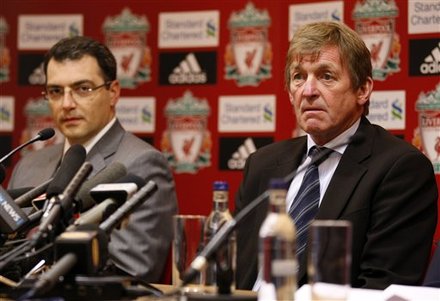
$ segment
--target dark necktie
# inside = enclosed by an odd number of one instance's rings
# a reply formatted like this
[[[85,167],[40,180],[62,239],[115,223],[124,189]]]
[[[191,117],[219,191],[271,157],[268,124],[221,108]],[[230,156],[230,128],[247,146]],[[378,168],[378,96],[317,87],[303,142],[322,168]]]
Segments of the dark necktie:
[[[312,220],[317,214],[320,197],[320,187],[318,165],[329,156],[331,152],[326,151],[327,155],[321,158],[313,164],[310,164],[306,171],[302,182],[298,192],[289,210],[289,215],[291,216],[295,223],[297,234],[297,252],[298,260],[304,251],[306,246],[308,228]],[[318,154],[327,148],[315,146],[310,149],[308,156],[309,155],[313,161]]]

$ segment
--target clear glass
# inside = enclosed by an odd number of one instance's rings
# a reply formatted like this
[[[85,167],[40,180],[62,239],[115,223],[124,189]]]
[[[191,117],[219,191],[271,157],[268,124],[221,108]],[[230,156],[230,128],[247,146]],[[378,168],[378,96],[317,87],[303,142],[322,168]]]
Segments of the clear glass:
[[[310,236],[309,244],[308,267],[308,275],[311,288],[312,300],[327,300],[340,301],[347,300],[350,288],[351,254],[351,245],[352,235],[351,224],[349,221],[337,220],[316,220],[312,222],[309,230]]]
[[[173,286],[181,286],[183,275],[198,254],[204,248],[203,239],[203,233],[206,217],[199,215],[175,215],[173,218],[173,225],[174,235],[172,249],[172,282]],[[184,288],[183,292],[204,292],[205,276],[203,272],[202,272],[187,286]]]

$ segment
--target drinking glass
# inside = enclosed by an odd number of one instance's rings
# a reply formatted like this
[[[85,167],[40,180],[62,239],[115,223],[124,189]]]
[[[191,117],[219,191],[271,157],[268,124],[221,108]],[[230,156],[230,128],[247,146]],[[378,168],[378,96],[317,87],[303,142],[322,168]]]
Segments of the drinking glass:
[[[337,301],[347,300],[350,289],[351,253],[352,229],[350,221],[340,220],[316,220],[310,225],[309,235],[308,273],[311,290],[312,300],[339,300]]]
[[[177,286],[181,285],[185,271],[187,270],[192,262],[203,248],[203,230],[206,217],[201,215],[175,215],[173,218],[173,224],[174,236],[172,248],[172,282],[173,286]],[[205,283],[205,277],[204,273],[199,273],[195,279],[184,288],[182,292],[203,292],[203,287]]]

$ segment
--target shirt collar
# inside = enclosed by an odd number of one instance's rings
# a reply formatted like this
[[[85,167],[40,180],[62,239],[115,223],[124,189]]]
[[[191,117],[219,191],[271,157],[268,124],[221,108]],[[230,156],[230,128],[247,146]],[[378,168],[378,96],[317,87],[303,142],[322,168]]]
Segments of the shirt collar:
[[[100,132],[91,139],[85,142],[83,145],[86,151],[86,153],[90,153],[89,152],[98,141],[106,134],[116,121],[116,117],[114,117]],[[67,139],[65,139],[64,146],[63,154],[67,153],[66,152],[70,147],[71,146]]]
[[[347,147],[348,145],[349,144],[343,142],[349,141],[350,137],[354,135],[358,128],[360,124],[360,117],[354,124],[342,133],[324,145],[324,147],[330,148],[339,153],[342,155]],[[316,144],[313,140],[309,134],[307,134],[307,152],[308,154],[310,150],[313,146],[317,145]]]

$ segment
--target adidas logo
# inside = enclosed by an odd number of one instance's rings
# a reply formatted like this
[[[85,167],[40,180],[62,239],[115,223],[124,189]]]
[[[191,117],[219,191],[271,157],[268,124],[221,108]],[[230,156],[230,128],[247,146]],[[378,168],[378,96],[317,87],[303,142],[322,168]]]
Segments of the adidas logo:
[[[420,72],[423,74],[436,74],[440,73],[440,41],[439,43],[431,52],[431,54],[426,57],[425,58],[424,63],[421,64],[420,68]]]
[[[181,63],[173,70],[172,74],[170,74],[168,79],[171,84],[198,84],[207,82],[207,77],[206,73],[202,71],[198,62],[194,54],[195,53],[189,53]]]
[[[227,164],[229,169],[243,169],[245,164],[246,159],[248,158],[250,154],[256,151],[256,147],[252,139],[251,138],[247,138],[243,143],[243,144],[238,147],[237,151],[235,151],[232,155],[231,159],[229,159]]]
[[[38,67],[33,70],[33,72],[29,75],[28,80],[31,85],[44,85],[45,83],[45,77],[44,72],[43,61]]]

